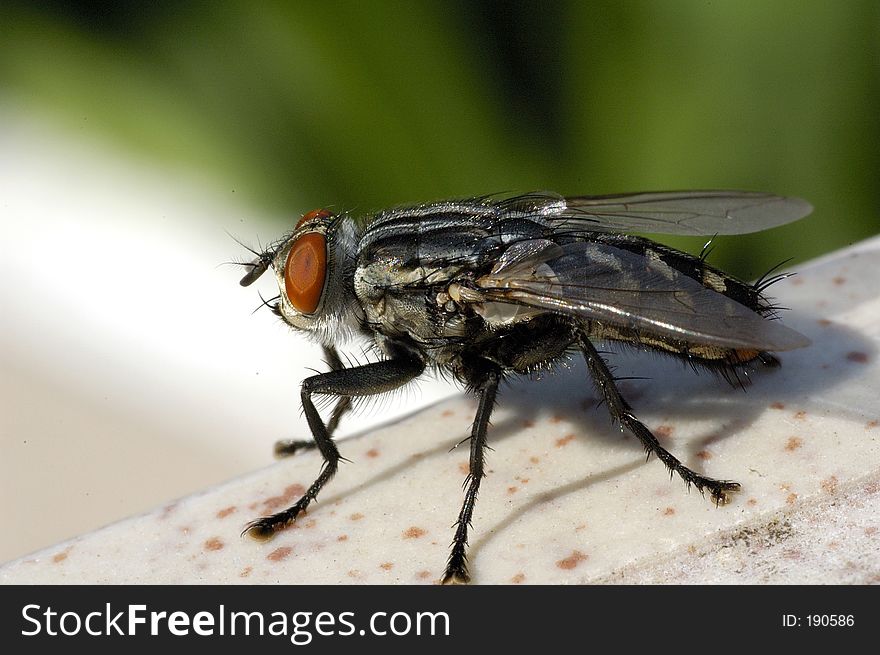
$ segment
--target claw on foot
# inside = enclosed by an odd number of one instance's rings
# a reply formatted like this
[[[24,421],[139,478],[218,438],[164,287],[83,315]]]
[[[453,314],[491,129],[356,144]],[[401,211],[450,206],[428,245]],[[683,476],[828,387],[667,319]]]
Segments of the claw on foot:
[[[711,489],[711,496],[716,505],[719,506],[728,504],[731,500],[731,494],[738,492],[741,488],[741,484],[734,482],[729,482],[725,481],[720,483],[719,485]]]
[[[317,446],[314,441],[280,440],[274,444],[273,454],[275,458],[280,459],[291,456],[303,450],[313,449]]]
[[[258,541],[265,542],[271,540],[275,535],[278,529],[265,519],[258,519],[247,524],[242,532],[242,537],[246,534],[250,537]]]
[[[444,575],[440,582],[441,585],[465,585],[470,583],[470,575],[465,571],[458,570],[456,571],[447,571]]]

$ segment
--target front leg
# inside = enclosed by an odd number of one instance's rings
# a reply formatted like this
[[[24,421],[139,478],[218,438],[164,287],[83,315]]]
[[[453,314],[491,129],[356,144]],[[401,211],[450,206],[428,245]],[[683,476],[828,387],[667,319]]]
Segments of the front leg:
[[[274,446],[274,453],[277,458],[287,457],[301,451],[314,449],[318,446],[316,440],[278,440]],[[330,418],[326,425],[327,432],[332,437],[341,419],[352,407],[351,397],[345,396],[339,396]],[[332,372],[345,369],[335,346],[323,346],[324,358]]]
[[[255,538],[266,539],[293,523],[299,514],[305,510],[336,472],[340,456],[329,430],[322,420],[312,400],[314,394],[334,395],[349,398],[380,394],[397,388],[419,376],[424,371],[424,362],[414,357],[406,355],[349,369],[335,370],[307,378],[303,383],[301,393],[303,409],[315,442],[325,461],[320,474],[300,499],[290,507],[273,515],[255,520],[248,524],[244,531]]]

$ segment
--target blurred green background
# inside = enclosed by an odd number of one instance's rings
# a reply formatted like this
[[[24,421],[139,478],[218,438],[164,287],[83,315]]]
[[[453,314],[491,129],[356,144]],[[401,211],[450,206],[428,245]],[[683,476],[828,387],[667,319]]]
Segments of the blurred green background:
[[[196,171],[222,194],[233,194],[261,213],[293,218],[318,205],[366,212],[392,204],[503,191],[553,190],[568,194],[595,194],[652,189],[733,188],[765,190],[808,198],[817,210],[805,221],[764,234],[720,240],[711,261],[747,278],[790,256],[799,261],[877,233],[880,192],[880,4],[875,0],[787,0],[540,2],[134,2],[42,2],[5,0],[0,7],[0,96],[88,136],[111,141],[170,170]],[[698,250],[702,242],[666,239],[676,245]]]

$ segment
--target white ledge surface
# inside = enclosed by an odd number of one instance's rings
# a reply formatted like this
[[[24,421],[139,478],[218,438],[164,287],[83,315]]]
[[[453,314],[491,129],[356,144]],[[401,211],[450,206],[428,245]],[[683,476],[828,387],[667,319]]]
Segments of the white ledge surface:
[[[609,354],[619,376],[648,376],[620,385],[637,413],[684,463],[710,476],[739,481],[744,489],[721,509],[670,476],[656,459],[646,462],[639,442],[611,425],[581,362],[539,381],[518,381],[503,390],[490,433],[489,471],[477,504],[469,553],[475,583],[875,583],[880,581],[880,430],[878,344],[880,340],[880,240],[876,238],[807,265],[771,289],[788,325],[811,337],[813,346],[781,355],[780,369],[756,371],[745,394],[710,375],[695,375],[677,362],[643,353]],[[467,433],[476,407],[472,399],[461,396],[339,444],[347,462],[307,515],[267,544],[239,536],[246,521],[290,505],[320,471],[317,453],[298,455],[241,478],[11,562],[0,568],[2,583],[435,583],[441,574],[461,500],[467,464],[466,447],[450,451]]]

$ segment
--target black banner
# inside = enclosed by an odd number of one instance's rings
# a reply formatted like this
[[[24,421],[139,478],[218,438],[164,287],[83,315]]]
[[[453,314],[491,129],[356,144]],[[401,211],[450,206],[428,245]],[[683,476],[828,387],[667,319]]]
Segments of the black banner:
[[[8,652],[40,652],[74,645],[87,647],[93,652],[116,652],[130,644],[155,647],[213,645],[220,639],[242,647],[256,646],[263,652],[322,652],[371,644],[387,652],[434,652],[459,647],[588,649],[600,642],[625,647],[698,647],[704,649],[781,645],[856,644],[877,633],[878,589],[869,587],[360,587],[273,586],[228,587],[0,586],[0,644],[20,646]]]

